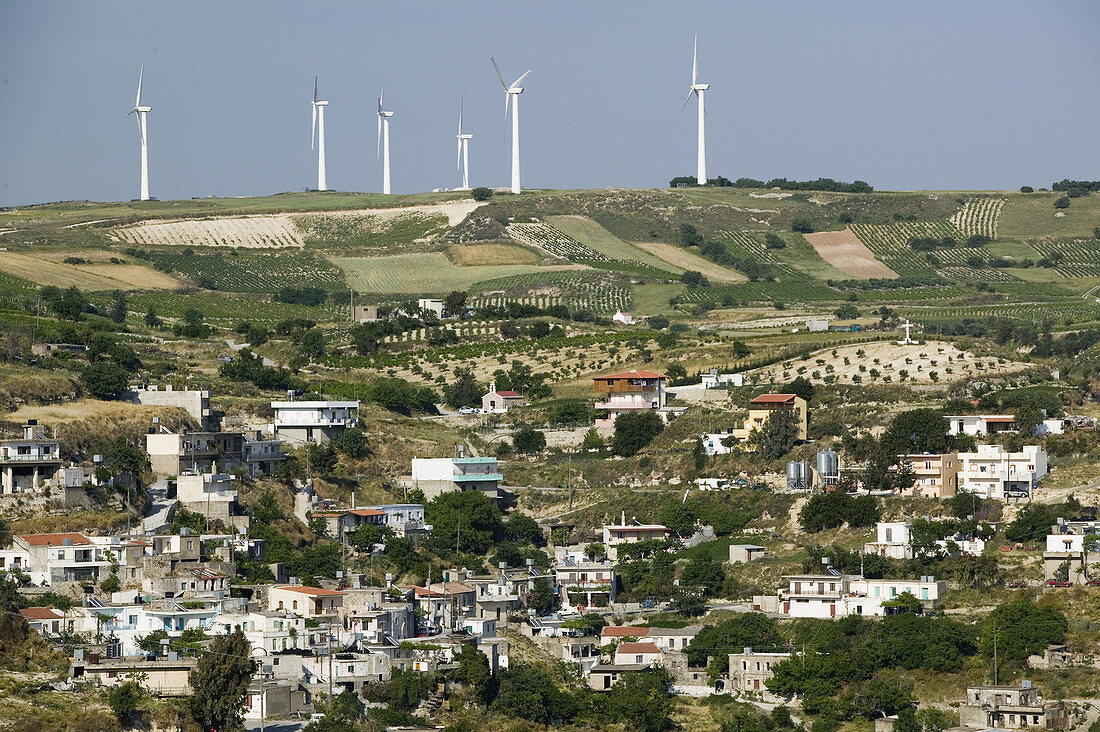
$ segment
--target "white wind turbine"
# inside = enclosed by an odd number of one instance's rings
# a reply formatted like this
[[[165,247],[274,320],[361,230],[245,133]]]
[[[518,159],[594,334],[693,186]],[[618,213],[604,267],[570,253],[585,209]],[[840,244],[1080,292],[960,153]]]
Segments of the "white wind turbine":
[[[459,190],[469,190],[469,141],[474,136],[468,133],[464,134],[462,130],[463,110],[463,100],[460,100],[460,110],[457,139],[457,150],[458,154],[457,167],[462,173],[462,184]]]
[[[704,92],[709,88],[709,84],[697,82],[697,53],[698,37],[696,33],[693,54],[692,83],[687,97],[681,110],[681,114],[694,93],[698,98],[698,144],[697,181],[699,185],[705,185],[707,181],[706,172],[705,133],[705,120]]]
[[[384,88],[378,98],[378,154],[383,158],[383,179],[382,194],[391,194],[390,175],[389,119],[393,116],[394,112],[384,110],[383,104]]]
[[[509,83],[492,56],[491,60],[500,80],[506,91],[506,121],[508,113],[509,103],[512,103],[512,159],[511,192],[518,195],[521,191],[520,177],[518,101],[523,89],[519,84],[533,71],[529,69],[514,81]]]
[[[147,114],[152,108],[147,106],[141,106],[141,90],[143,74],[143,63],[139,71],[139,81],[135,105],[129,113],[136,115],[140,136],[141,169],[140,188],[140,200],[144,201],[149,199],[148,163],[147,148]]]
[[[311,135],[311,150],[315,145],[318,152],[318,175],[317,190],[322,191],[327,190],[325,159],[325,141],[324,110],[329,101],[318,101],[318,78],[315,74],[315,86],[312,104],[313,129]]]

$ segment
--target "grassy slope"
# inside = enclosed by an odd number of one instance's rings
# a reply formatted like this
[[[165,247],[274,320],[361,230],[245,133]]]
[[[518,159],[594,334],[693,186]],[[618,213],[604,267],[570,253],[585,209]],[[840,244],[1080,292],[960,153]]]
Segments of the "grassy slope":
[[[1080,198],[1072,199],[1069,208],[1062,210],[1066,217],[1054,217],[1058,210],[1053,207],[1054,200],[1063,194],[1038,192],[1030,194],[1009,194],[1001,215],[999,233],[1000,237],[1091,237],[1094,227],[1100,226],[1100,195],[1094,194]]]
[[[612,259],[637,261],[659,269],[669,269],[669,263],[619,238],[592,219],[580,216],[549,216],[546,221],[567,235],[594,250]],[[678,274],[683,268],[676,268]]]
[[[440,253],[428,253],[366,258],[333,258],[332,261],[343,269],[351,285],[362,292],[445,294],[450,291],[467,288],[480,281],[512,275],[545,272],[575,268],[574,266],[492,265],[457,266]]]

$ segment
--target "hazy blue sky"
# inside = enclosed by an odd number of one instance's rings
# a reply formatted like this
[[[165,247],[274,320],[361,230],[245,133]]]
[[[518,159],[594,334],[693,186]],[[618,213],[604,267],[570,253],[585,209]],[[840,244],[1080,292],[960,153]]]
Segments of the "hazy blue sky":
[[[139,65],[145,63],[144,103],[148,103],[151,193],[162,199],[207,195],[259,195],[316,185],[315,155],[310,149],[310,101],[315,72],[327,100],[328,180],[332,189],[361,191],[380,189],[374,98],[383,84],[390,110],[393,191],[408,192],[456,186],[455,143],[459,97],[466,96],[466,130],[471,132],[471,185],[507,185],[509,173],[502,90],[488,59],[492,52],[510,77],[532,68],[521,103],[524,186],[564,188],[664,186],[673,175],[694,173],[696,120],[693,108],[679,113],[690,79],[692,33],[700,33],[700,79],[713,85],[708,93],[708,165],[711,176],[863,178],[879,189],[1039,187],[1065,177],[1100,179],[1100,3],[947,1],[629,2],[277,2],[23,2],[0,0],[0,205],[74,199],[121,200],[138,195],[139,139],[132,108]]]

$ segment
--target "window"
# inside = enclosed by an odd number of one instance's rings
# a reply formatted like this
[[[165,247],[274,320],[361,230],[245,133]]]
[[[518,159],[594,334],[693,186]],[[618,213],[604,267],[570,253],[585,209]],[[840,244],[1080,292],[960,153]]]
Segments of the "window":
[[[294,600],[292,603],[292,609],[297,610],[298,608],[298,604],[297,600]]]
[[[640,655],[636,655],[636,663],[641,664],[643,661],[643,656],[639,654]]]

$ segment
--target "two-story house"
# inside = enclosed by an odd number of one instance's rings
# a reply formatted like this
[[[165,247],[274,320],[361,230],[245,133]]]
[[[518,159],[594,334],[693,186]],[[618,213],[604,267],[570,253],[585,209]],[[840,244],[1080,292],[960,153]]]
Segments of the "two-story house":
[[[915,475],[914,486],[902,491],[904,495],[914,495],[932,498],[948,498],[954,496],[958,486],[959,461],[957,453],[936,454],[918,453],[898,457],[911,466]]]
[[[808,410],[806,400],[794,394],[761,394],[749,401],[749,413],[741,428],[735,428],[730,432],[736,439],[747,440],[754,430],[762,429],[768,418],[774,413],[782,411],[789,411],[794,413],[798,426],[798,439],[803,441],[807,439],[808,419]]]
[[[37,423],[37,420],[31,419],[22,428],[21,438],[0,440],[0,493],[7,494],[22,493],[38,487],[44,481],[52,478],[62,466],[59,441],[48,437],[45,428]]]
[[[959,706],[960,723],[967,727],[986,729],[1055,729],[1068,727],[1067,713],[1061,702],[1044,702],[1030,680],[1023,680],[1019,686],[1001,685],[984,685],[968,686],[964,703]]]
[[[976,494],[980,497],[1000,499],[1030,496],[1047,473],[1047,455],[1042,447],[1035,445],[1025,445],[1020,452],[1009,452],[1002,444],[978,445],[976,452],[959,453],[958,491]]]
[[[341,434],[344,430],[357,425],[360,402],[356,401],[272,401],[271,406],[275,413],[275,418],[269,429],[275,436],[293,444],[300,445],[308,442],[321,443],[327,442]]]
[[[42,586],[68,582],[98,582],[109,574],[111,565],[117,563],[103,547],[97,547],[92,540],[80,533],[71,532],[51,534],[30,534],[18,535],[13,538],[13,548],[27,557],[27,564],[24,571],[30,575],[32,583]]]
[[[618,546],[653,540],[662,540],[668,538],[671,532],[669,528],[662,525],[627,524],[624,517],[619,525],[605,525],[602,530],[602,537],[603,543],[607,550],[608,557],[614,560],[618,559]]]
[[[604,396],[603,400],[596,402],[594,406],[598,410],[606,410],[609,417],[595,421],[597,427],[613,425],[619,415],[641,411],[665,409],[667,398],[666,387],[667,377],[655,371],[635,370],[593,378],[595,392]]]
[[[411,487],[421,489],[428,501],[445,492],[476,490],[495,500],[501,498],[501,486],[503,478],[498,460],[493,456],[481,457],[433,458],[412,458]]]
[[[336,620],[343,606],[344,592],[301,585],[271,586],[268,593],[268,610],[276,612],[288,611],[312,619]]]

